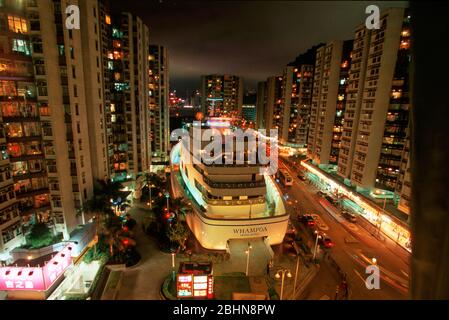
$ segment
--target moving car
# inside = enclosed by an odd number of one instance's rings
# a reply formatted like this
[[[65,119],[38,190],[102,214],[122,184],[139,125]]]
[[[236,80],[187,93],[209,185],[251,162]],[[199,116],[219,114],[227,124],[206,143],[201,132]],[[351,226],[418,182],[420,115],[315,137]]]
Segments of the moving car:
[[[326,248],[333,248],[335,245],[331,239],[330,237],[323,233],[321,233],[320,236],[319,241],[318,241],[320,245]]]
[[[316,225],[316,222],[312,215],[304,214],[306,215],[298,215],[298,220],[302,223],[309,227],[312,227]]]

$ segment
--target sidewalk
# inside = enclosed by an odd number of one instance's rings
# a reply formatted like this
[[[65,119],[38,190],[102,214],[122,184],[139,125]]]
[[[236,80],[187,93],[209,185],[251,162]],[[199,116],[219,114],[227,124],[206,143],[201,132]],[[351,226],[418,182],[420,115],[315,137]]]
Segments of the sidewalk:
[[[166,277],[170,273],[171,267],[171,255],[160,251],[157,244],[156,240],[152,239],[144,233],[140,225],[147,211],[146,207],[136,202],[129,212],[138,224],[135,228],[135,237],[137,244],[137,249],[141,256],[141,261],[135,266],[123,270],[123,275],[121,288],[116,297],[117,300],[160,300],[160,289],[162,284]]]

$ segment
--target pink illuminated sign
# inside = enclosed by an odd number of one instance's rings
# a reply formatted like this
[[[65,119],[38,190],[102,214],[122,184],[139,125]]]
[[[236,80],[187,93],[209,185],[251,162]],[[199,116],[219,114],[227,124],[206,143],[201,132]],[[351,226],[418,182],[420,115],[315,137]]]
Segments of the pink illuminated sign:
[[[59,252],[43,267],[4,267],[0,268],[0,290],[33,290],[40,291],[47,290],[63,273],[72,263],[71,248],[68,246]]]
[[[36,267],[32,268],[8,267],[0,268],[0,290],[41,290],[41,291],[46,289],[44,284],[42,268],[38,268]]]

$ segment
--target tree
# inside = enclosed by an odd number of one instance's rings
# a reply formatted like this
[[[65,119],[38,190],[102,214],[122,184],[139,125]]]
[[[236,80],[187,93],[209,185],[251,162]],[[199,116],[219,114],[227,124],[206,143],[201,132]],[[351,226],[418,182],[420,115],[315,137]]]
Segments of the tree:
[[[29,233],[26,237],[27,244],[32,248],[39,248],[44,247],[50,245],[54,242],[54,237],[50,229],[45,223],[41,223],[39,222],[32,225]]]
[[[173,198],[175,199],[170,199],[170,210],[175,213],[177,219],[181,218],[185,219],[185,215],[192,210],[191,204],[190,204],[183,198]]]
[[[118,238],[122,226],[120,218],[115,214],[112,208],[113,203],[115,203],[119,206],[129,205],[125,199],[122,200],[123,194],[121,190],[123,187],[120,182],[114,182],[110,180],[97,180],[94,184],[94,193],[91,199],[90,199],[85,203],[84,207],[87,211],[95,214],[96,220],[96,236],[102,235],[101,239],[109,245],[109,251],[112,257],[116,250],[113,250],[120,246],[120,241]]]
[[[167,231],[167,235],[170,241],[173,242],[177,243],[182,251],[185,250],[185,243],[189,234],[189,230],[185,224],[178,220],[176,220],[176,221]]]

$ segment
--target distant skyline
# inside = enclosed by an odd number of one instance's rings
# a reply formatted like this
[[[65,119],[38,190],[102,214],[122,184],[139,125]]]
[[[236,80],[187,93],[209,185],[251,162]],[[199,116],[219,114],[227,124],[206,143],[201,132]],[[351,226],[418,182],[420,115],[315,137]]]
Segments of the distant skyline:
[[[191,92],[200,87],[200,78],[201,74],[224,73],[233,74],[243,77],[245,89],[255,89],[257,82],[265,80],[268,76],[281,74],[284,66],[313,45],[334,40],[344,40],[352,38],[356,26],[364,22],[367,15],[364,8],[374,3],[382,9],[390,7],[408,7],[408,1],[250,1],[197,1],[151,0],[147,1],[129,0],[127,1],[111,1],[113,8],[134,13],[140,16],[150,28],[150,42],[168,47],[170,80],[170,88],[177,91],[178,96],[185,97],[186,91]]]

